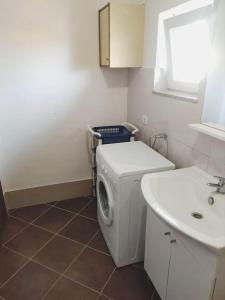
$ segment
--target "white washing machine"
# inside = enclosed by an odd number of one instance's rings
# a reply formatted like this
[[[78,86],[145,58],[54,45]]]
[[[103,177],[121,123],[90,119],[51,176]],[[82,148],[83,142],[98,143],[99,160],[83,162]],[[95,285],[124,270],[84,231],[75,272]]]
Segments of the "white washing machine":
[[[146,217],[146,205],[142,195],[140,182],[144,174],[175,169],[175,165],[165,158],[153,150],[142,142],[133,142],[114,144],[101,145],[97,147],[97,191],[98,213],[98,221],[105,240],[111,253],[117,267],[121,267],[130,264],[143,261],[144,257],[144,248]]]

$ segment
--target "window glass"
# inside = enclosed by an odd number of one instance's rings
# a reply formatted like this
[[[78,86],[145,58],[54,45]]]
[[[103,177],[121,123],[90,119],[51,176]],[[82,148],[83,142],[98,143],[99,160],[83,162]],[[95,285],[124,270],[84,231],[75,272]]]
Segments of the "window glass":
[[[198,84],[206,73],[209,55],[210,39],[209,27],[206,21],[200,21],[182,26],[171,28],[169,32],[170,34],[171,60],[171,70],[172,80],[174,81],[192,84]]]

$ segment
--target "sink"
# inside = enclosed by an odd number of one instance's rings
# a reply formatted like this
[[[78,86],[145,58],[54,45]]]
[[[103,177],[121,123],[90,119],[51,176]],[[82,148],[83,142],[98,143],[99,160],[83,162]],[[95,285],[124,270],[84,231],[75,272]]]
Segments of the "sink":
[[[141,183],[142,192],[147,203],[157,215],[163,219],[167,223],[174,228],[193,239],[219,252],[225,252],[225,194],[219,194],[215,192],[215,188],[207,186],[207,182],[217,183],[216,179],[197,167],[188,168],[165,172],[145,175],[144,176]]]

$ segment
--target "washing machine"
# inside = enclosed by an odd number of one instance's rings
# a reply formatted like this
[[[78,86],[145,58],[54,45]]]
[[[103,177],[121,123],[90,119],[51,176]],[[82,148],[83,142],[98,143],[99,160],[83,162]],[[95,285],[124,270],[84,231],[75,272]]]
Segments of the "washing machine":
[[[135,142],[131,142],[115,144],[101,145],[97,147],[96,162],[97,160],[97,195],[98,219],[99,225],[107,245],[110,251],[116,266],[119,267],[143,261],[144,257],[146,214],[146,205],[141,190],[140,182],[144,174],[165,171],[175,169],[175,165],[145,144],[140,141]]]

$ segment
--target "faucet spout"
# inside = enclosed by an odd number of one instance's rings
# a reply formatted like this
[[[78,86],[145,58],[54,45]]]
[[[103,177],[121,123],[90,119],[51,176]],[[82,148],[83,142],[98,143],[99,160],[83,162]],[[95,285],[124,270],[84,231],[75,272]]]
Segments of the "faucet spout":
[[[208,183],[207,185],[211,187],[215,187],[217,189],[216,192],[222,194],[224,194],[225,192],[225,178],[220,176],[213,176],[218,179],[219,179],[219,182],[217,184],[213,183]]]

